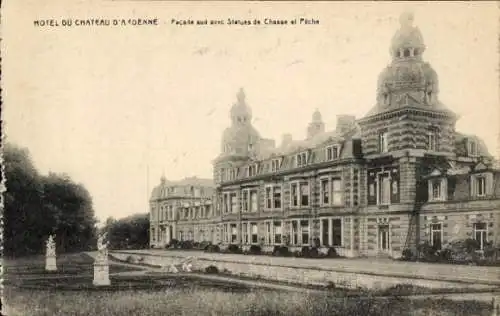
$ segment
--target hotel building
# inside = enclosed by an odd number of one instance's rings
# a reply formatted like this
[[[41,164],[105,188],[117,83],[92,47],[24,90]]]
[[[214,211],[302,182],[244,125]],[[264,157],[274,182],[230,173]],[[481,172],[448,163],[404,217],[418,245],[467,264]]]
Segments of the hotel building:
[[[420,30],[412,24],[413,16],[402,15],[400,29],[396,31],[390,46],[392,62],[380,73],[375,106],[361,119],[346,115],[338,115],[335,130],[326,130],[320,112],[314,112],[304,140],[293,140],[290,135],[285,135],[278,147],[273,140],[263,138],[252,125],[252,112],[241,89],[230,112],[231,124],[223,133],[220,155],[213,162],[214,184],[204,188],[213,195],[200,198],[190,194],[186,203],[157,194],[166,183],[154,189],[151,204],[152,214],[171,201],[176,201],[166,221],[151,221],[151,244],[158,244],[163,227],[177,227],[165,234],[164,244],[171,238],[213,241],[224,246],[236,244],[248,249],[253,244],[262,246],[264,251],[271,251],[277,245],[287,245],[292,252],[317,242],[323,247],[334,247],[341,256],[382,256],[399,257],[406,248],[412,249],[425,240],[438,247],[456,239],[474,238],[483,246],[488,242],[500,245],[500,172],[482,140],[472,135],[464,135],[454,130],[458,117],[439,100],[438,76],[430,64],[424,60],[425,46]],[[204,217],[184,216],[201,205],[207,207]]]

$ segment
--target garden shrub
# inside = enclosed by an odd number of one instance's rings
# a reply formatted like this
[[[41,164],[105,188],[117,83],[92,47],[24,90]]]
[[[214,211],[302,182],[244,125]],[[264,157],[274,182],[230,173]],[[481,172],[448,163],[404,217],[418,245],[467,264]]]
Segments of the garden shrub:
[[[336,258],[340,257],[337,252],[335,248],[333,247],[329,247],[327,255],[327,257],[332,258]]]
[[[199,243],[198,249],[205,250],[211,245],[211,242],[209,241],[201,241],[203,242]]]
[[[179,248],[184,249],[193,249],[193,241],[189,240],[185,240],[187,241],[180,241],[179,244]]]
[[[217,245],[216,245],[211,244],[207,246],[205,250],[207,252],[220,252],[220,247]]]
[[[258,245],[251,245],[249,251],[250,254],[256,255],[260,255],[262,250],[260,246]]]
[[[211,265],[205,268],[205,273],[210,274],[217,274],[219,273],[219,269],[215,266]]]
[[[230,244],[228,247],[227,251],[230,253],[237,254],[243,253],[242,252],[239,246],[234,244]]]
[[[290,256],[290,253],[288,247],[284,246],[275,246],[273,251],[273,255],[276,256],[280,256],[285,257]]]

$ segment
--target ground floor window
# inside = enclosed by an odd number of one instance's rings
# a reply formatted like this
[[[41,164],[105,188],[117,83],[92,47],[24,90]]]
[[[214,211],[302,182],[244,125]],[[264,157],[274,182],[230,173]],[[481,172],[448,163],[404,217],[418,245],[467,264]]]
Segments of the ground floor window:
[[[390,250],[390,234],[389,225],[379,225],[378,228],[378,244],[379,250],[386,251]]]
[[[244,244],[248,244],[248,224],[246,223],[242,223],[241,226],[241,231],[242,241],[240,241]]]
[[[333,246],[338,247],[342,246],[342,240],[343,232],[342,219],[338,218],[323,218],[320,222],[320,229],[321,233],[320,235],[321,245],[326,247],[329,246]]]
[[[237,241],[238,234],[237,233],[237,225],[235,224],[231,224],[231,243],[236,243]]]
[[[266,235],[265,240],[266,244],[272,244],[272,229],[271,222],[267,222],[265,223],[266,229]]]
[[[485,245],[487,242],[487,227],[486,223],[474,223],[473,227],[474,229],[474,239],[479,242],[480,250],[483,250]]]
[[[309,220],[293,220],[289,223],[290,233],[290,244],[293,245],[308,245],[310,240],[310,229]]]
[[[277,244],[281,244],[282,242],[282,225],[280,221],[276,221],[278,222],[274,222],[274,243]]]
[[[258,227],[256,223],[251,223],[251,240],[252,244],[254,244],[258,243]]]
[[[435,224],[431,224],[430,227],[430,242],[432,246],[436,249],[441,249],[442,247],[442,237],[443,233],[442,229],[442,225],[441,223],[437,223]]]
[[[229,241],[228,234],[228,226],[229,225],[225,224],[221,227],[223,228],[223,233],[222,231],[223,237],[223,242],[227,243]]]
[[[182,241],[184,240],[183,231],[179,231],[179,240]]]

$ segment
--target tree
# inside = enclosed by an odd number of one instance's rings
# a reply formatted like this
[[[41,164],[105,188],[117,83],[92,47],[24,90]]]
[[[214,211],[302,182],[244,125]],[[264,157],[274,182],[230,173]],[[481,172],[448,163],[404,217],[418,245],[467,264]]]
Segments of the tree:
[[[6,184],[4,218],[4,251],[6,255],[17,256],[44,252],[46,238],[55,232],[58,252],[88,250],[95,241],[95,220],[91,197],[88,191],[80,184],[76,184],[66,175],[59,175],[51,173],[47,176],[41,176],[37,171],[32,162],[28,150],[11,144],[4,144],[4,157]]]
[[[135,249],[146,248],[149,246],[149,214],[137,214],[117,220],[111,218],[107,218],[105,229],[108,233],[110,247],[116,249],[122,249],[131,248]]]

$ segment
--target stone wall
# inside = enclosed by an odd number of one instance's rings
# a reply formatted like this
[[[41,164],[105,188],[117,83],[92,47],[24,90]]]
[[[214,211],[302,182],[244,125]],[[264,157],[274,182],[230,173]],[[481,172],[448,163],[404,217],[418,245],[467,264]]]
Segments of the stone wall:
[[[222,254],[219,259],[216,253],[215,255],[207,256],[212,258],[197,258],[193,263],[193,271],[201,271],[210,266],[216,266],[219,271],[224,271],[233,275],[260,278],[307,285],[320,285],[325,286],[334,283],[337,287],[350,288],[365,288],[369,289],[380,288],[386,288],[400,284],[411,284],[415,286],[419,286],[431,288],[486,288],[488,286],[471,283],[469,284],[420,278],[412,278],[364,273],[340,271],[332,269],[294,266],[293,262],[285,265],[262,263],[260,258],[249,256],[243,257],[242,260],[235,260],[231,261],[222,259]],[[177,265],[182,263],[187,257],[163,256],[159,256],[143,254],[135,254],[143,258],[143,263],[159,266],[167,267],[173,264]],[[112,256],[122,260],[126,260],[128,256],[135,255],[128,252],[112,252]]]

